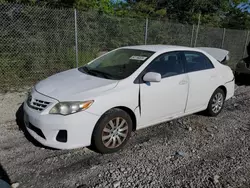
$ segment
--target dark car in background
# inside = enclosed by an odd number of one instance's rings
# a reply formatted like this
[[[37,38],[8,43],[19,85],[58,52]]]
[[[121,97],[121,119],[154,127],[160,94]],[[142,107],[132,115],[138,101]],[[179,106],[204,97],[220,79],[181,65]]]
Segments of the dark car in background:
[[[249,43],[246,50],[247,50],[248,57],[247,55],[247,57],[242,59],[236,64],[234,73],[236,78],[242,78],[242,76],[250,76],[250,43]],[[248,78],[244,78],[247,79],[248,81]]]
[[[237,64],[235,68],[235,76],[240,77],[238,76],[246,75],[250,75],[250,57],[246,57],[248,58],[241,59]]]

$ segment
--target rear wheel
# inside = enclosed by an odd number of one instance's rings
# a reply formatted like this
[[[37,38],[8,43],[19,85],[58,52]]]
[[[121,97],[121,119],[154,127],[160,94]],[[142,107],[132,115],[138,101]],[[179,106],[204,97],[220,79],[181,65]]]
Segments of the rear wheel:
[[[208,105],[207,110],[208,115],[213,116],[217,116],[222,110],[224,105],[225,99],[225,92],[220,88],[218,88],[213,94],[210,100]]]
[[[117,151],[121,149],[127,142],[131,135],[132,129],[132,121],[129,115],[124,111],[120,109],[114,108],[116,109],[112,109],[103,115],[96,125],[92,137],[92,146],[93,144],[95,150],[100,153],[112,153]]]

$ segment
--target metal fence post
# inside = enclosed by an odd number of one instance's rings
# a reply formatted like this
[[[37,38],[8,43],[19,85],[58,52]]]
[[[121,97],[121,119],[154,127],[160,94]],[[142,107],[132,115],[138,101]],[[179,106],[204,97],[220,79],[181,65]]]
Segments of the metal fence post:
[[[78,38],[77,33],[78,35],[77,30],[77,11],[78,10],[74,9],[74,13],[75,27],[75,54],[76,58],[75,56],[76,60],[76,67],[78,67]]]
[[[195,27],[194,23],[192,29],[192,34],[190,43],[190,47],[192,47],[193,43],[194,33]]]
[[[195,42],[194,43],[194,47],[196,47],[197,43],[197,41],[199,30],[200,25],[201,13],[199,15],[197,28],[196,33]]]
[[[147,44],[148,32],[148,18],[146,18],[145,29],[144,43],[146,45]]]
[[[245,56],[247,45],[249,37],[249,29],[247,32],[246,39],[244,47],[243,57],[242,58],[246,57]]]
[[[225,36],[226,32],[226,28],[223,28],[223,34],[222,39],[221,48],[225,47],[224,46]]]

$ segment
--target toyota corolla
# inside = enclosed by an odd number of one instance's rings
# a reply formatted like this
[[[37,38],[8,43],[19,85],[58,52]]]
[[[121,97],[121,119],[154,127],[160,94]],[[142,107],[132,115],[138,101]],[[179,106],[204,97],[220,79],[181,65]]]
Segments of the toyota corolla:
[[[132,131],[140,129],[201,111],[206,111],[209,116],[217,116],[223,108],[224,102],[234,96],[234,76],[232,70],[227,66],[221,63],[228,55],[227,51],[214,48],[191,48],[179,46],[163,45],[144,45],[140,46],[134,46],[122,47],[111,51],[93,60],[84,66],[55,74],[39,82],[33,87],[24,103],[24,119],[28,132],[38,141],[44,145],[59,149],[70,149],[88,146],[92,145],[99,153],[109,153],[117,151],[123,147],[129,139]]]

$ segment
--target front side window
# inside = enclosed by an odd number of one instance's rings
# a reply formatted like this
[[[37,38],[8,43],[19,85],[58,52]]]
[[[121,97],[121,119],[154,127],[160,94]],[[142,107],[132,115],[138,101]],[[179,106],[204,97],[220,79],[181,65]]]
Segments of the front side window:
[[[147,66],[146,72],[156,72],[161,74],[162,78],[173,76],[181,74],[185,72],[184,67],[184,65],[182,59],[181,52],[169,52],[159,56],[154,60],[152,61],[148,67]]]
[[[213,64],[211,62],[204,54],[197,52],[184,52],[186,60],[186,68],[187,72],[193,72],[203,70],[214,68]]]
[[[116,79],[118,80],[123,79],[129,76],[137,70],[148,58],[152,56],[155,52],[142,50],[134,49],[118,49],[103,56],[84,66],[80,68],[79,67],[79,71],[87,73],[92,75],[109,79]]]

